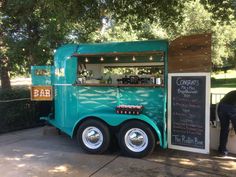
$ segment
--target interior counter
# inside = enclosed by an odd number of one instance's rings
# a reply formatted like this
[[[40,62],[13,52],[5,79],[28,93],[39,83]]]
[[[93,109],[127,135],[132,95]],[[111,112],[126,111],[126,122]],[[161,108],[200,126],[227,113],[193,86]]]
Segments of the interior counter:
[[[98,84],[90,83],[87,83],[83,84],[74,84],[74,86],[87,86],[102,87],[164,87],[163,85],[151,84]]]

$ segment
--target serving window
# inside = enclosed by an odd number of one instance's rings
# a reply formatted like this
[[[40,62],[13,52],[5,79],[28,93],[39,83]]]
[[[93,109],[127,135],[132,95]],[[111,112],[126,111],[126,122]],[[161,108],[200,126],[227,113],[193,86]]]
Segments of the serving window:
[[[164,81],[164,67],[163,54],[157,53],[149,53],[151,54],[139,55],[120,55],[115,56],[103,55],[99,55],[94,56],[88,55],[82,55],[82,54],[78,56],[77,80],[77,84],[144,84],[142,85],[153,84],[162,85]]]

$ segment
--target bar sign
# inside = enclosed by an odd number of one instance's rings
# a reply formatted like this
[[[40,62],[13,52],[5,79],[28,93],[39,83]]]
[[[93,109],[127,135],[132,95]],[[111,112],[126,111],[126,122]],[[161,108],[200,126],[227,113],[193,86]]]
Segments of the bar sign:
[[[31,86],[31,100],[36,101],[51,101],[53,99],[52,90],[52,86]]]

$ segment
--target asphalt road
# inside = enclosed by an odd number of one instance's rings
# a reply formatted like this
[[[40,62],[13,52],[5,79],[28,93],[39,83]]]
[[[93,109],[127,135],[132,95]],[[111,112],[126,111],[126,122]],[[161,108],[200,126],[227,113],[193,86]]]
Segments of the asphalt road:
[[[60,176],[73,177],[130,177],[151,177],[188,176],[195,177],[204,176],[236,176],[236,155],[232,155],[228,157],[219,157],[214,151],[209,155],[198,154],[173,150],[162,150],[157,148],[153,154],[143,159],[136,159],[124,157],[120,155],[118,148],[116,148],[103,155],[92,155],[84,153],[76,143],[76,142],[64,134],[58,135],[55,129],[51,127],[42,127],[9,133],[0,135],[0,177],[55,177]]]

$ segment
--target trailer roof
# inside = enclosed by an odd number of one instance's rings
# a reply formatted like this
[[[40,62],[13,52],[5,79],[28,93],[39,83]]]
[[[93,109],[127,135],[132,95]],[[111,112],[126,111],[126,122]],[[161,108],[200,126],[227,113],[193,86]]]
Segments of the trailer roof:
[[[144,54],[146,53],[151,54],[149,53],[158,54],[162,54],[167,51],[168,45],[168,41],[166,40],[148,40],[146,41],[142,41],[122,42],[102,43],[81,44],[78,45],[77,52],[73,54],[75,55],[73,56],[83,56],[108,55],[126,55],[124,54],[131,55]]]

